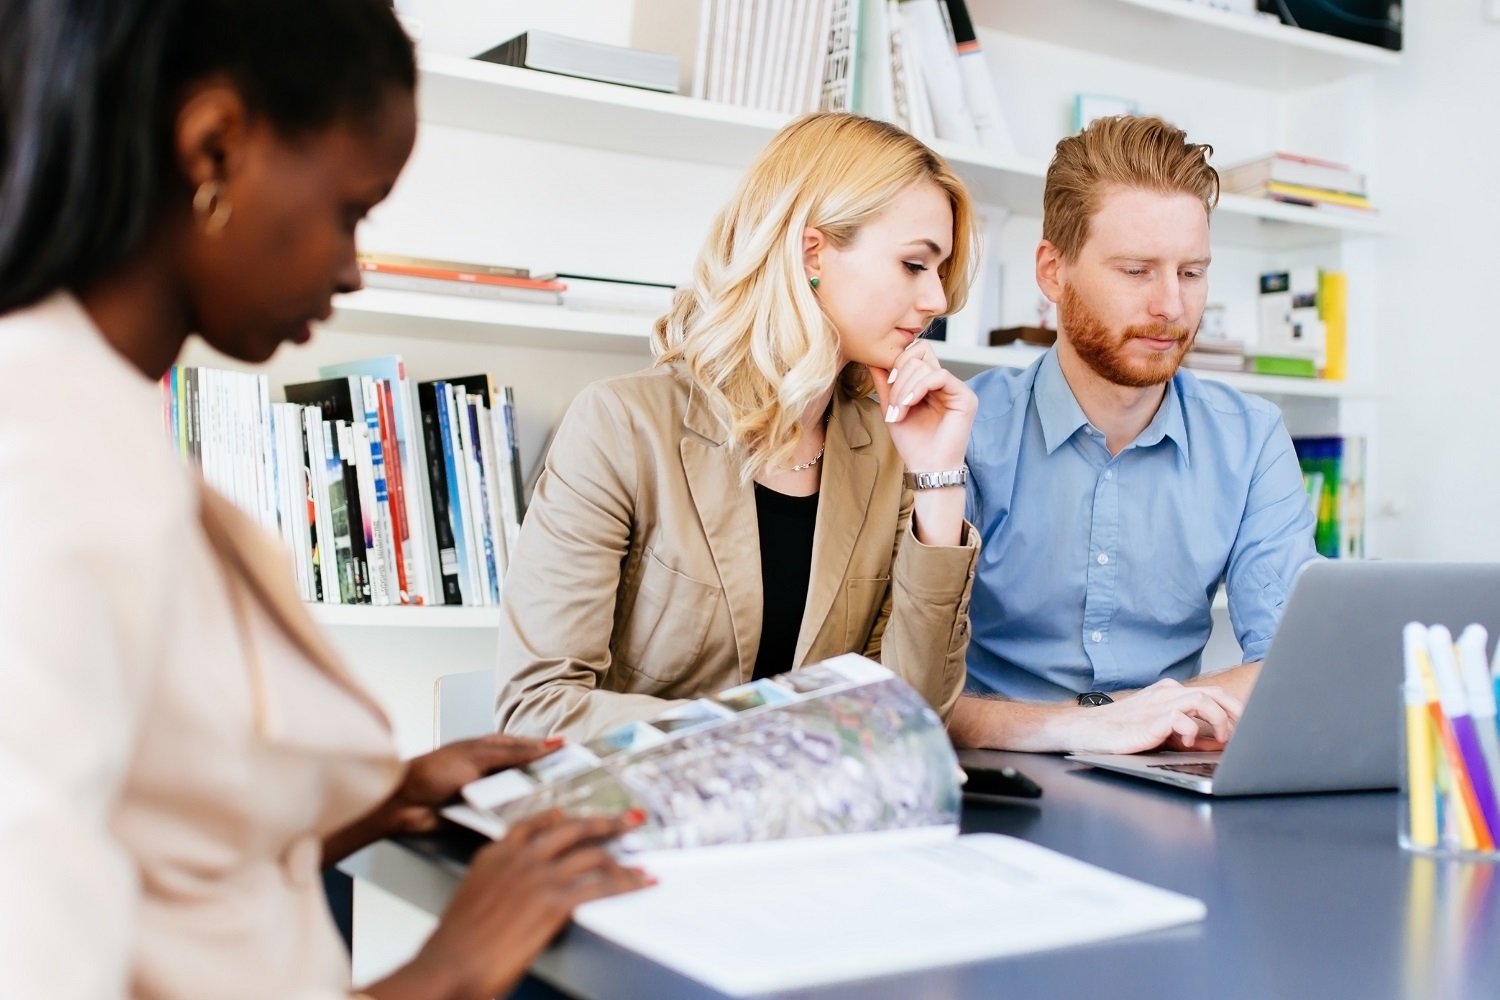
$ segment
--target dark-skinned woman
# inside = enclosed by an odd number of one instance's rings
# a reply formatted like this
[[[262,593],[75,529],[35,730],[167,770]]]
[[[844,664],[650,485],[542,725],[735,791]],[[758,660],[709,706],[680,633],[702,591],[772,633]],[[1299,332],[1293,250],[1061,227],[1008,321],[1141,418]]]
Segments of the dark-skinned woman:
[[[5,540],[0,572],[0,995],[58,1000],[348,997],[348,965],[321,892],[321,866],[388,833],[431,827],[435,808],[468,779],[545,753],[541,742],[501,737],[453,745],[403,767],[381,710],[354,682],[298,602],[280,546],[176,460],[162,432],[157,384],[193,333],[232,359],[261,362],[329,314],[333,294],[358,288],[354,235],[358,221],[390,191],[412,148],[416,128],[414,52],[382,0],[0,0],[0,518]],[[646,885],[644,873],[618,865],[606,848],[636,817],[568,819],[547,815],[478,853],[436,931],[411,963],[366,990],[375,1000],[480,1000],[508,990],[579,902]]]

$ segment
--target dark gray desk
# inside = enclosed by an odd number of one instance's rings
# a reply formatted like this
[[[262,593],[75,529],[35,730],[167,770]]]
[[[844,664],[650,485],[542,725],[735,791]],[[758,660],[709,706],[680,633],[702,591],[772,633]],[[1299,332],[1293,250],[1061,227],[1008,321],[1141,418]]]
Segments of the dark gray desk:
[[[1045,797],[1033,804],[1000,800],[966,802],[963,829],[1013,834],[1117,872],[1201,898],[1208,906],[1208,920],[1198,926],[1103,944],[795,994],[824,1000],[945,1000],[961,998],[1243,998],[1500,998],[1500,866],[1437,862],[1405,855],[1395,844],[1395,796],[1382,793],[1212,801],[1075,766],[1055,757],[996,753],[1043,785]],[[534,975],[572,995],[590,1000],[704,998],[720,995],[574,927],[537,962]],[[353,872],[434,913],[440,912],[462,868],[439,855],[461,853],[453,843],[433,841],[407,846],[384,843],[354,858]]]

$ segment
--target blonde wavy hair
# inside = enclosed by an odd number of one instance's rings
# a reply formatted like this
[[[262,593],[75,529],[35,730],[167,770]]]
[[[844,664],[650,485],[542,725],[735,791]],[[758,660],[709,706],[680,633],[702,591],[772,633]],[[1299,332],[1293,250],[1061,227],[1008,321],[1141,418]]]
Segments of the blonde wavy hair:
[[[802,434],[799,417],[832,383],[847,399],[868,395],[874,388],[867,367],[852,363],[839,371],[839,335],[810,287],[804,271],[803,232],[808,227],[820,230],[834,247],[845,248],[905,187],[932,182],[949,195],[954,225],[951,255],[938,268],[950,314],[964,306],[977,256],[977,235],[970,198],[962,182],[935,152],[896,126],[847,113],[814,113],[795,120],[776,135],[754,163],[715,222],[696,261],[692,286],[679,294],[671,311],[656,322],[651,342],[656,366],[676,366],[727,426],[729,442],[741,453],[741,478],[747,481],[763,468],[787,468]]]

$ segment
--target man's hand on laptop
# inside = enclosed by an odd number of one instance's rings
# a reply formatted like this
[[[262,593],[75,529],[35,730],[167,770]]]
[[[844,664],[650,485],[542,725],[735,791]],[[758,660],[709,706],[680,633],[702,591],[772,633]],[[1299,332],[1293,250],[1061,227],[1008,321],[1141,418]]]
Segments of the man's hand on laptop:
[[[1212,751],[1224,748],[1242,711],[1242,702],[1224,689],[1211,685],[1185,686],[1173,679],[1163,679],[1103,706],[1082,708],[1068,712],[1074,733],[1067,741],[1077,753],[1133,753],[1157,750]]]

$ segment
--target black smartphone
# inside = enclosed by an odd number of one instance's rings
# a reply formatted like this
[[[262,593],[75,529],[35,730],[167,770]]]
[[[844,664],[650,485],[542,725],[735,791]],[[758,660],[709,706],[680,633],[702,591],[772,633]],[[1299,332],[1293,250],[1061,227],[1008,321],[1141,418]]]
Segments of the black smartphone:
[[[1038,798],[1042,796],[1042,788],[1032,780],[1010,765],[990,765],[973,762],[960,762],[968,779],[963,786],[963,793],[1026,798]]]

